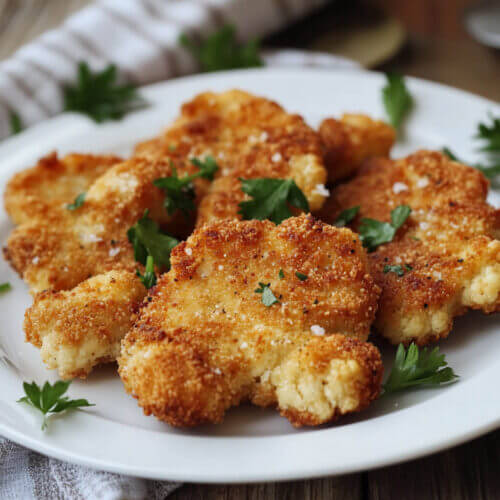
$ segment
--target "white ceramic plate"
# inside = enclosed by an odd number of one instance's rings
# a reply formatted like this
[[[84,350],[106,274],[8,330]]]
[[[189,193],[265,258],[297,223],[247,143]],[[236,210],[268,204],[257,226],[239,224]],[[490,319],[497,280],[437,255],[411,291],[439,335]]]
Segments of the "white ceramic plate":
[[[366,412],[343,420],[337,425],[315,429],[295,430],[275,412],[247,406],[231,410],[223,424],[190,430],[177,430],[143,415],[133,399],[126,395],[113,365],[96,370],[87,381],[75,381],[70,388],[71,396],[88,398],[96,407],[53,419],[47,433],[41,433],[39,417],[14,401],[22,394],[22,380],[56,380],[42,365],[37,348],[23,342],[22,323],[24,310],[31,303],[27,288],[3,260],[0,264],[0,282],[11,281],[14,290],[0,297],[0,346],[9,361],[0,362],[0,434],[26,446],[55,457],[101,469],[145,477],[198,482],[240,482],[291,479],[346,473],[381,466],[431,453],[475,437],[497,427],[500,421],[500,398],[498,394],[500,334],[495,318],[472,314],[459,319],[449,339],[439,345],[460,377],[459,383],[437,390],[422,390],[380,399]],[[99,126],[79,115],[64,115],[33,128],[0,145],[0,187],[16,171],[30,165],[40,156],[55,148],[63,153],[74,151],[127,153],[135,142],[156,134],[176,116],[180,103],[207,89],[218,91],[238,87],[275,99],[291,111],[301,113],[313,127],[324,117],[348,111],[363,112],[383,118],[380,90],[384,83],[383,75],[359,71],[277,70],[264,69],[190,77],[152,86],[144,90],[144,95],[153,104],[149,109],[130,115],[123,121]],[[440,148],[447,144],[467,159],[477,157],[471,139],[477,122],[486,118],[488,111],[500,112],[496,104],[457,90],[410,78],[409,87],[416,100],[416,108],[408,122],[406,138],[395,148],[394,156],[400,156],[421,147]],[[4,243],[11,228],[5,213],[0,213],[0,242]],[[383,346],[383,354],[389,365],[394,353],[393,347]]]

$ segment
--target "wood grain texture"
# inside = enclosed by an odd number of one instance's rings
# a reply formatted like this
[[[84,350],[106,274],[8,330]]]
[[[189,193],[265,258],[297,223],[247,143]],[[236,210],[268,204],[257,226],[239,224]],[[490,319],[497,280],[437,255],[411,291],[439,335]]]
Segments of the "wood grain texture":
[[[270,499],[291,500],[421,500],[495,500],[500,498],[500,430],[458,447],[423,459],[360,474],[306,481],[246,485],[200,485],[186,484],[169,497],[173,500],[266,500]],[[406,73],[448,83],[500,101],[500,53],[488,50],[468,38],[460,24],[460,13],[469,0],[424,0],[420,1],[380,0],[383,5],[405,22],[411,33],[409,49],[383,69],[398,69]],[[56,26],[69,14],[87,4],[90,0],[0,0],[0,59],[7,57],[18,47],[46,30]],[[311,24],[305,23],[302,28],[304,35],[299,37],[291,30],[273,38],[273,43],[290,45],[293,40],[311,40]],[[338,8],[329,7],[320,14],[321,24],[334,26],[345,21],[337,19]],[[408,429],[409,434],[419,429]]]

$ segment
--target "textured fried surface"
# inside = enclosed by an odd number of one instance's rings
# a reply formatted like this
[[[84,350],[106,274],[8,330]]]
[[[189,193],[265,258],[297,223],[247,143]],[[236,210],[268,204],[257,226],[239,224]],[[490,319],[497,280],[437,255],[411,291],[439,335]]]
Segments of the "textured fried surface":
[[[375,311],[379,291],[367,271],[367,259],[358,237],[349,230],[333,228],[307,215],[289,219],[277,226],[268,221],[225,221],[204,226],[172,251],[172,269],[162,277],[145,302],[135,326],[123,341],[119,367],[126,389],[137,398],[146,413],[178,426],[222,421],[225,410],[245,399],[262,406],[275,405],[294,425],[314,425],[329,421],[342,414],[362,409],[379,394],[382,371],[379,353],[371,344],[365,343]],[[262,295],[255,292],[259,282],[270,283],[272,291],[280,301],[267,308],[262,302]],[[308,278],[301,282],[295,272],[304,273]],[[281,268],[285,274],[282,280],[278,275]]]
[[[55,152],[37,161],[37,165],[14,175],[7,185],[4,197],[5,208],[15,224],[44,219],[51,216],[53,210],[63,209],[67,203],[73,202],[77,195],[87,190],[92,183],[112,166],[123,160],[114,156],[100,156],[81,154],[70,154],[60,159]]]
[[[219,177],[232,177],[232,181],[222,181],[213,184],[208,195],[199,210],[201,223],[225,217],[237,217],[237,202],[244,199],[237,177],[248,178],[266,177],[279,178],[293,178],[304,193],[312,210],[318,210],[324,202],[324,196],[316,189],[317,185],[326,183],[326,171],[323,164],[321,143],[318,134],[305,124],[300,116],[287,113],[277,104],[267,99],[254,96],[238,89],[218,94],[210,92],[201,94],[182,106],[181,116],[162,136],[138,145],[135,155],[158,158],[173,154],[185,157],[212,155],[220,166]],[[214,212],[210,211],[215,207],[220,207]],[[232,192],[227,193],[228,186]]]
[[[57,369],[61,378],[66,379],[86,376],[96,364],[115,360],[120,350],[120,342],[132,325],[132,314],[146,294],[146,290],[135,274],[124,271],[113,271],[88,279],[70,291],[45,291],[36,296],[33,304],[26,312],[24,325],[26,340],[41,349],[41,357],[49,369]]]
[[[339,121],[333,118],[324,119],[319,128],[319,133],[324,149],[324,160],[328,173],[328,181],[331,182],[350,177],[355,174],[357,170],[366,159],[377,157],[388,157],[391,148],[395,141],[395,131],[391,126],[381,121],[374,120],[365,115],[357,114],[344,114]]]
[[[392,243],[383,245],[369,255],[371,271],[382,291],[376,322],[376,328],[393,343],[414,341],[423,345],[447,336],[452,327],[453,317],[465,312],[468,307],[490,313],[500,310],[500,242],[496,239],[499,234],[500,212],[486,203],[488,182],[478,170],[451,161],[438,152],[421,151],[404,159],[396,161],[380,159],[366,163],[354,180],[337,188],[321,215],[324,220],[333,222],[341,209],[361,205],[360,214],[353,227],[358,228],[360,217],[368,217],[385,221],[390,221],[390,211],[399,205],[409,205],[412,209],[411,215]],[[409,265],[413,268],[400,278],[393,272],[383,274],[384,265]]]

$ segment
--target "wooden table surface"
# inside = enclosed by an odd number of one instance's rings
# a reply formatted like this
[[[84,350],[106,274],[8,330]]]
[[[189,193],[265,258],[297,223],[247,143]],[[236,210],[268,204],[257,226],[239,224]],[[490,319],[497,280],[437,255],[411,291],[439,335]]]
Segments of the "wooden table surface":
[[[186,484],[169,497],[173,500],[204,499],[284,499],[381,500],[446,499],[495,500],[500,498],[500,430],[458,447],[429,457],[386,468],[351,475],[305,481],[248,485],[204,485]],[[463,29],[460,20],[464,6],[471,4],[471,0],[421,0],[417,1],[379,0],[378,4],[402,21],[409,33],[409,42],[396,58],[384,64],[381,70],[396,69],[404,73],[445,83],[477,93],[496,101],[500,101],[500,52],[484,48],[469,38]],[[88,0],[0,0],[0,59],[7,57],[19,46],[44,31],[58,24],[68,15],[88,3]],[[353,2],[337,2],[313,18],[269,39],[272,45],[307,46],[326,29],[347,28],[352,23],[359,27],[360,19],[370,18],[365,7],[353,6]],[[408,429],[409,434],[419,429]]]

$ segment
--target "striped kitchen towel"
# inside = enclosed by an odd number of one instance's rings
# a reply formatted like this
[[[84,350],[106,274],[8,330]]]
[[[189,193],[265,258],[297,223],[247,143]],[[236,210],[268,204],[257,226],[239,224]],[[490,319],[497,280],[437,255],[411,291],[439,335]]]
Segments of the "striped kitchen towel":
[[[116,66],[119,74],[128,81],[138,85],[154,82],[194,72],[199,68],[190,52],[179,44],[179,37],[183,32],[195,39],[200,39],[228,24],[233,25],[241,42],[271,33],[327,2],[327,0],[98,0],[69,18],[60,27],[47,32],[14,53],[12,57],[0,63],[0,139],[11,134],[10,117],[17,113],[24,128],[63,111],[63,85],[75,81],[78,61],[86,61],[93,70],[101,70],[112,62]],[[333,56],[288,50],[263,53],[264,63],[271,65],[349,66],[354,63]]]

